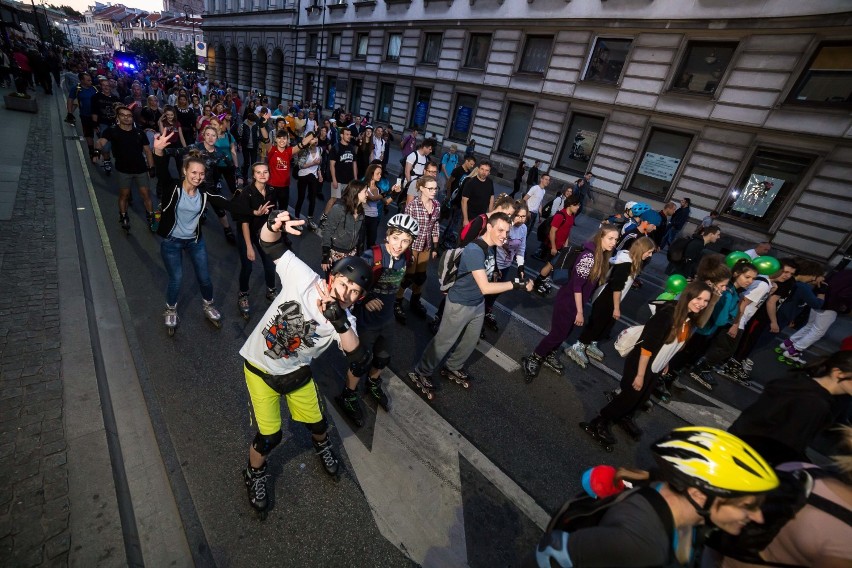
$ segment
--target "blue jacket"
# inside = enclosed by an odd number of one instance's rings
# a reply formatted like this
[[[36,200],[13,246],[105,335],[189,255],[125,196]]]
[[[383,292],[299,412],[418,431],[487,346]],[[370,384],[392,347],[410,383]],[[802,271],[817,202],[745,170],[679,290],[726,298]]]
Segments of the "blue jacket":
[[[725,291],[717,302],[710,318],[704,327],[696,329],[696,333],[703,335],[711,335],[716,332],[719,328],[730,325],[736,317],[738,312],[739,296],[735,289],[731,286]]]

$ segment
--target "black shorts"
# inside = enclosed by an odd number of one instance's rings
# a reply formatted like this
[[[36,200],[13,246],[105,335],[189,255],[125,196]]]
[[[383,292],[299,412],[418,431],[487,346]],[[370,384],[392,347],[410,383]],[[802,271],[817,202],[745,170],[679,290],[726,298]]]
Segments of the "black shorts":
[[[92,138],[94,135],[94,122],[91,118],[86,116],[80,116],[81,124],[84,137],[88,138]]]

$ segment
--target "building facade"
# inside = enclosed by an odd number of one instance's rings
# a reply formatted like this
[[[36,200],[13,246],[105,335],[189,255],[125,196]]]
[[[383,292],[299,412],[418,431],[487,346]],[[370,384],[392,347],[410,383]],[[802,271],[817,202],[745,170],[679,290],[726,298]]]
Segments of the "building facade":
[[[541,160],[557,181],[570,182],[589,169],[597,176],[594,207],[605,211],[626,200],[643,200],[658,206],[671,199],[690,197],[694,221],[715,210],[735,244],[770,239],[783,250],[823,260],[836,260],[852,243],[852,11],[846,0],[743,2],[719,8],[714,4],[663,0],[608,2],[600,0],[530,0],[521,3],[496,0],[361,0],[324,3],[320,0],[209,0],[203,24],[208,42],[209,74],[244,89],[258,88],[275,98],[318,99],[327,109],[339,104],[355,112],[370,112],[376,122],[393,124],[396,130],[418,126],[446,144],[476,140],[476,151],[494,162],[511,179],[519,161]]]
[[[198,17],[186,17],[182,15],[171,17],[164,15],[157,23],[158,39],[167,40],[173,43],[178,50],[188,45],[194,45],[194,42],[199,42],[203,41],[202,24],[202,19]]]

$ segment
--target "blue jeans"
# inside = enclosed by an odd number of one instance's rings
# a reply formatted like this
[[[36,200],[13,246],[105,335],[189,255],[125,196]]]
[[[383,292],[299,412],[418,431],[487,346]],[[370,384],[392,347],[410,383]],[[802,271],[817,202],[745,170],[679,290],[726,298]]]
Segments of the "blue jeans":
[[[181,239],[169,237],[163,240],[161,244],[161,253],[169,278],[167,289],[167,303],[174,306],[177,302],[183,277],[182,252],[186,251],[193,265],[200,290],[202,298],[209,301],[213,300],[213,290],[208,267],[208,258],[204,238],[199,238],[197,242],[193,239]]]
[[[660,247],[661,249],[665,248],[673,242],[679,235],[682,229],[683,228],[675,228],[670,226],[661,241]]]

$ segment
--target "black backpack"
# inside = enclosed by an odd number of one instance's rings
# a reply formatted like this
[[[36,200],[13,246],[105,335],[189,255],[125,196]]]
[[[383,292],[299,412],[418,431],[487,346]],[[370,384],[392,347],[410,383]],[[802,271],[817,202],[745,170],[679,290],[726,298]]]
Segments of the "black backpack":
[[[554,529],[570,533],[583,529],[598,526],[609,508],[632,496],[637,495],[645,499],[652,507],[658,515],[664,527],[669,539],[669,554],[672,554],[673,546],[674,524],[672,512],[664,498],[653,488],[649,486],[641,486],[604,498],[596,498],[582,493],[579,497],[567,501],[551,519],[540,542],[539,548],[543,550],[550,542],[550,536]]]
[[[545,243],[549,238],[549,233],[553,220],[557,214],[561,213],[567,217],[563,210],[559,210],[551,216],[543,220],[539,225],[537,229],[537,237],[540,243]]]
[[[670,263],[678,263],[683,261],[686,248],[690,241],[695,238],[700,238],[702,237],[686,236],[682,236],[674,240],[669,246],[667,253],[667,258]]]

